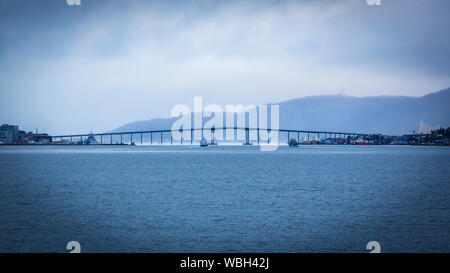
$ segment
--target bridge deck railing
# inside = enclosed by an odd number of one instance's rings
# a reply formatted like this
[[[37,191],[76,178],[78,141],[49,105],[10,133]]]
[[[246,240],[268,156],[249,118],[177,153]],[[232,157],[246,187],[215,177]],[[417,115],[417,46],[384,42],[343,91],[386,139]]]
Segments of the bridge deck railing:
[[[69,138],[71,143],[73,143],[73,138],[80,138],[81,143],[83,143],[83,137],[100,137],[100,144],[103,144],[103,136],[110,136],[109,144],[113,144],[113,136],[117,136],[120,135],[120,144],[123,144],[123,136],[130,136],[130,140],[125,142],[133,143],[133,135],[140,135],[140,142],[143,143],[143,134],[150,134],[150,143],[153,144],[153,134],[160,134],[160,141],[156,141],[155,143],[163,144],[163,133],[170,133],[170,144],[173,144],[173,132],[179,131],[181,133],[185,131],[190,131],[191,135],[190,138],[184,140],[193,143],[194,138],[193,131],[202,131],[202,138],[204,131],[208,132],[209,130],[213,134],[218,131],[224,132],[228,130],[241,130],[245,131],[245,143],[250,143],[250,131],[257,131],[257,143],[260,144],[260,132],[263,131],[270,132],[287,133],[287,140],[291,139],[290,134],[297,134],[297,140],[300,141],[300,134],[308,134],[307,141],[310,141],[310,135],[316,135],[320,139],[320,135],[325,135],[326,139],[328,135],[332,139],[342,139],[350,136],[355,137],[366,136],[369,134],[358,133],[342,132],[307,130],[284,129],[268,128],[234,127],[204,128],[178,129],[150,130],[115,132],[95,133],[79,134],[63,135],[51,136],[53,142],[53,139],[62,141]],[[183,137],[181,140],[181,144],[183,143]],[[281,140],[278,137],[278,142]],[[234,140],[240,140],[239,138]],[[268,137],[267,141],[269,141]]]
[[[306,130],[284,129],[261,128],[241,127],[222,127],[218,128],[194,128],[185,130],[181,129],[174,130],[170,129],[156,130],[132,131],[116,132],[93,133],[62,135],[50,136],[53,138],[62,138],[92,136],[99,136],[122,135],[138,134],[161,133],[169,133],[179,131],[179,132],[188,131],[213,131],[234,130],[257,131],[274,131],[290,133],[299,133],[320,134],[343,135],[362,136],[366,136],[371,135],[366,133],[358,133],[344,132],[328,131]]]

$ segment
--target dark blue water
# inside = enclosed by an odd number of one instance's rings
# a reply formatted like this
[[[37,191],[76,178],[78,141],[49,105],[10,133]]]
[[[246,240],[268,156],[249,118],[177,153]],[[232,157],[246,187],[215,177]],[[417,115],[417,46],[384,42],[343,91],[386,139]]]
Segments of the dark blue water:
[[[370,146],[304,146],[296,148],[282,147],[275,152],[260,152],[258,147],[89,147],[0,147],[0,252],[66,252],[66,243],[75,240],[81,243],[82,252],[367,252],[366,243],[373,240],[380,241],[382,252],[450,252],[450,147]]]

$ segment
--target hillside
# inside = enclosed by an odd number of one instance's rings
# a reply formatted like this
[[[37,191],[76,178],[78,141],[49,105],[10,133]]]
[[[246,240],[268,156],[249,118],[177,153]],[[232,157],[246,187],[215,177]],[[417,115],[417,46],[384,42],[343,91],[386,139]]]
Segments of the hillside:
[[[396,96],[356,97],[339,95],[329,96],[313,96],[295,99],[279,103],[280,107],[280,128],[287,129],[320,130],[335,131],[345,131],[367,133],[395,134],[395,135],[418,132],[419,126],[421,120],[432,125],[450,126],[450,88],[420,97]],[[146,130],[169,129],[176,118],[166,118],[132,122],[116,128],[111,132]]]

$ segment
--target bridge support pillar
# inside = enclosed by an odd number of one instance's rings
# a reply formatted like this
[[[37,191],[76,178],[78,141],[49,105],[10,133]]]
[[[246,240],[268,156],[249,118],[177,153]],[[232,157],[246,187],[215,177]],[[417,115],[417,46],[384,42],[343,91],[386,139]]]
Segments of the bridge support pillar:
[[[260,144],[260,140],[259,127],[257,129],[257,140],[258,146]]]
[[[249,140],[249,128],[245,128],[245,143],[248,143],[246,144],[250,143]]]

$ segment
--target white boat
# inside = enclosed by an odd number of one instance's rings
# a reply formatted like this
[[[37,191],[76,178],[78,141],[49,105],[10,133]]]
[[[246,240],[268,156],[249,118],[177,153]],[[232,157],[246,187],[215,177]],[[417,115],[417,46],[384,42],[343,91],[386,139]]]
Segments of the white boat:
[[[89,145],[96,145],[100,144],[98,140],[96,139],[92,133],[88,136],[88,137],[84,142],[84,144]]]
[[[208,145],[208,143],[206,139],[205,138],[201,138],[203,139],[200,141],[200,146],[203,147],[207,147]]]

